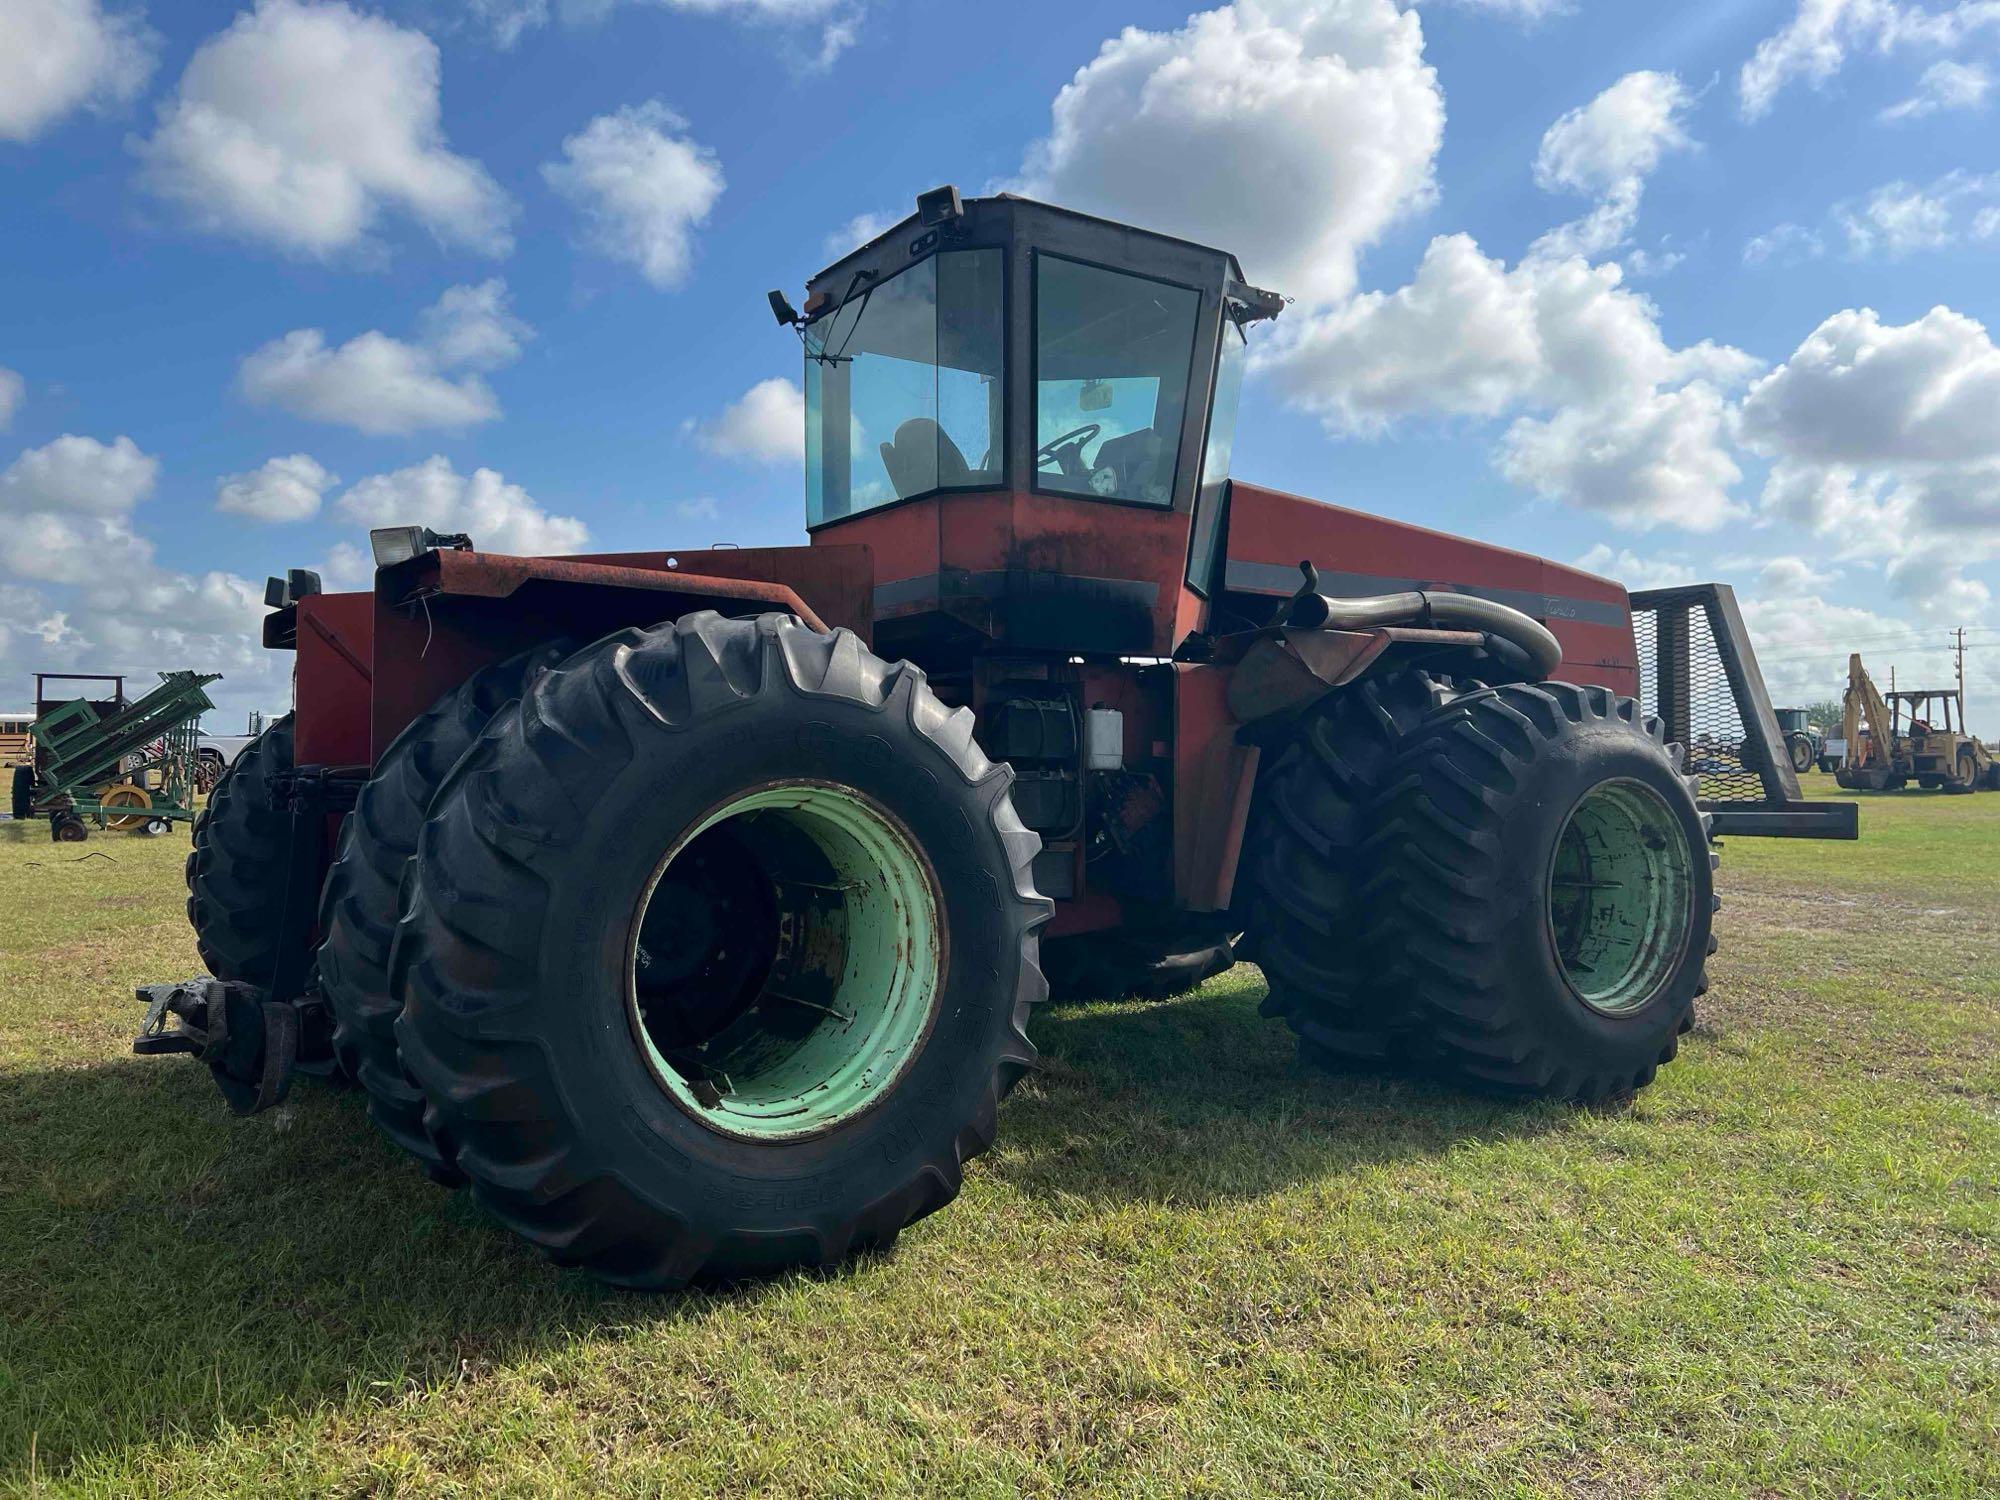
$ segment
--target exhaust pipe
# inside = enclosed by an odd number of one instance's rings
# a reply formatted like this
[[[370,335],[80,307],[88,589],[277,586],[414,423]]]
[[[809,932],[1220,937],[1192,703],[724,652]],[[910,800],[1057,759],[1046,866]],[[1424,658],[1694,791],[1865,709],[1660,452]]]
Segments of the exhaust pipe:
[[[1285,623],[1301,629],[1361,630],[1389,626],[1460,628],[1480,631],[1524,654],[1536,680],[1549,678],[1561,661],[1561,647],[1553,632],[1520,610],[1478,596],[1449,592],[1412,591],[1365,597],[1332,597],[1319,592],[1317,569],[1308,561],[1300,564],[1305,583],[1286,608]]]

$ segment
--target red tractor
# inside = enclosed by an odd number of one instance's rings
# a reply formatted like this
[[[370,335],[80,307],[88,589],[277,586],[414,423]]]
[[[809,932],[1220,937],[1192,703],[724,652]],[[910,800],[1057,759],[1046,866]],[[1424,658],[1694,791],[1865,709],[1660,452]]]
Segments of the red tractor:
[[[298,1069],[351,1077],[392,1140],[560,1262],[643,1288],[839,1260],[952,1200],[1014,1083],[1034,1065],[1030,1011],[1049,994],[1171,993],[1247,956],[1264,970],[1273,1014],[1316,1060],[1413,1068],[1505,1093],[1594,1101],[1642,1088],[1676,1052],[1713,947],[1710,821],[1664,723],[1642,711],[1632,608],[1619,585],[1554,563],[1231,480],[1231,438],[1249,338],[1282,308],[1224,252],[1008,196],[963,202],[951,188],[812,279],[802,315],[771,299],[805,346],[808,545],[544,558],[497,556],[415,526],[377,531],[374,591],[327,595],[310,572],[272,581],[266,645],[296,651],[295,710],[234,761],[194,833],[189,908],[209,977],[154,988],[139,1051],[195,1053],[241,1111],[273,1103]]]

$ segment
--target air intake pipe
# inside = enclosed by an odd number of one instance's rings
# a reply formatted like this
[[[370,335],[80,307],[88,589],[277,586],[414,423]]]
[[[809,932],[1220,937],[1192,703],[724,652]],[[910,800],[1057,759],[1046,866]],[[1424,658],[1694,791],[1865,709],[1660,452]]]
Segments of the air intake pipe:
[[[1489,599],[1461,593],[1413,591],[1365,597],[1332,597],[1320,592],[1317,571],[1309,561],[1300,563],[1305,582],[1286,608],[1283,622],[1296,628],[1359,630],[1390,626],[1438,627],[1477,630],[1517,650],[1525,657],[1534,680],[1547,679],[1561,661],[1561,646],[1554,634],[1526,613]]]

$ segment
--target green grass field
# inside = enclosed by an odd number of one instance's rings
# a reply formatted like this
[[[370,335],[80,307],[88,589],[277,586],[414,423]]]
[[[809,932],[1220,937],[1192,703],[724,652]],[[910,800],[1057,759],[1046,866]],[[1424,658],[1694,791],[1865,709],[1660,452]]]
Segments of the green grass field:
[[[106,835],[59,847],[38,827],[0,827],[0,1490],[119,1494],[1345,1494],[1349,1493],[1991,1495],[2000,1490],[2000,797],[1912,793],[1866,798],[1860,845],[1736,841],[1725,851],[1715,984],[1679,1062],[1627,1110],[1493,1104],[1416,1083],[1301,1072],[1283,1030],[1256,1017],[1262,981],[1245,966],[1182,1001],[1046,1010],[1033,1028],[1046,1064],[1007,1104],[999,1147],[973,1167],[957,1204],[844,1271],[668,1298],[618,1294],[551,1268],[410,1168],[373,1134],[355,1097],[307,1085],[270,1115],[232,1119],[201,1068],[129,1056],[134,984],[195,971],[178,870],[187,841]]]

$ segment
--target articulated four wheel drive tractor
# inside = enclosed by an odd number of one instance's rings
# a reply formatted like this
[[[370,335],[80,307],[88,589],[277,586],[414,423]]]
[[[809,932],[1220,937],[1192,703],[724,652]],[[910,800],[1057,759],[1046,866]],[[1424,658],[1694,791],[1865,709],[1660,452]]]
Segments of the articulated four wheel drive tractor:
[[[1035,1055],[1029,1018],[1048,995],[1171,994],[1247,957],[1311,1059],[1423,1070],[1484,1089],[1589,1102],[1641,1088],[1676,1054],[1713,945],[1711,819],[1665,717],[1643,711],[1632,603],[1618,585],[1551,562],[1237,482],[1228,471],[1248,342],[1283,306],[1220,251],[1007,196],[966,202],[946,188],[812,280],[802,313],[771,299],[805,347],[808,545],[544,558],[497,556],[415,526],[377,531],[374,590],[330,595],[305,571],[272,582],[264,644],[296,653],[295,708],[232,763],[194,832],[188,907],[208,976],[153,988],[139,1051],[196,1054],[242,1112],[276,1102],[299,1070],[351,1078],[393,1142],[560,1262],[641,1288],[835,1261],[948,1203]],[[1778,743],[1752,662],[1737,701]]]

